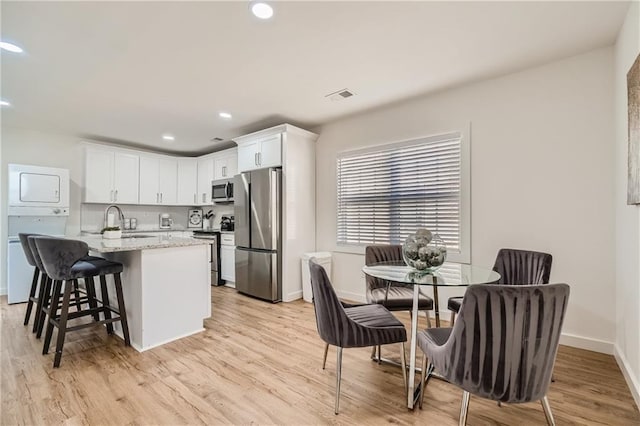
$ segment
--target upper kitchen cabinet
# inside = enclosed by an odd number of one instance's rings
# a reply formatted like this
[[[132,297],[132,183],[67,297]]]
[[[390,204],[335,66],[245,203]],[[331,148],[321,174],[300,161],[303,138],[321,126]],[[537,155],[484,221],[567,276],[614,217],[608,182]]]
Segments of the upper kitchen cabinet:
[[[86,147],[85,158],[85,175],[84,202],[91,203],[107,203],[138,204],[138,194],[139,156],[123,151],[93,147]]]
[[[254,134],[233,139],[238,145],[237,157],[238,155],[238,171],[242,172],[257,169],[271,167],[277,167],[282,165],[282,133],[266,135],[261,136]],[[263,132],[256,132],[258,134]]]
[[[214,180],[229,179],[238,173],[238,153],[237,149],[233,148],[218,153],[214,158]]]
[[[197,185],[198,181],[197,165],[198,161],[194,158],[179,158],[177,161],[177,204],[182,205],[198,205],[198,189]]]
[[[177,204],[178,166],[178,162],[175,158],[159,156],[140,156],[139,185],[139,204],[149,204],[172,205]]]
[[[199,157],[197,161],[197,204],[201,205],[212,204],[212,182],[214,179],[214,159],[212,155],[208,155],[203,157]]]

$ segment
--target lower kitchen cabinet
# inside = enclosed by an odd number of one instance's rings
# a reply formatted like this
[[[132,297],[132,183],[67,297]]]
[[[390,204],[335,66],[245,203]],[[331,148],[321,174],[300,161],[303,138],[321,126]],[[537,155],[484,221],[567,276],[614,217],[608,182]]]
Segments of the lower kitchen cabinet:
[[[221,245],[220,249],[221,261],[221,278],[227,281],[235,282],[235,246]]]

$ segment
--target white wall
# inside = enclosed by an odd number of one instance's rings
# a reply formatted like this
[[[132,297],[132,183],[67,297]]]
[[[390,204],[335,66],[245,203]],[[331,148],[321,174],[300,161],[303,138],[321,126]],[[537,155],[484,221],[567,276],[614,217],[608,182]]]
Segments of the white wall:
[[[565,343],[612,353],[615,336],[614,314],[615,304],[614,260],[613,157],[611,142],[613,132],[613,48],[603,48],[588,53],[517,73],[392,105],[323,126],[317,146],[317,249],[334,252],[334,284],[343,298],[364,299],[365,285],[361,269],[364,262],[363,256],[341,252],[336,245],[336,156],[338,152],[363,146],[410,139],[458,129],[471,122],[472,240],[472,263],[492,267],[498,248],[507,247],[545,251],[554,254],[551,281],[570,283],[572,292],[563,337]],[[446,299],[451,293],[441,294],[441,306],[446,306]]]
[[[640,52],[640,3],[634,1],[631,5],[615,46],[615,182],[616,263],[615,267],[616,287],[616,356],[636,399],[636,403],[640,406],[640,206],[626,206],[627,176],[627,149],[628,145],[627,114],[627,89],[626,74]]]
[[[83,152],[77,138],[67,135],[54,134],[15,128],[3,128],[1,133],[2,145],[1,165],[2,183],[0,190],[0,200],[2,200],[0,211],[1,218],[0,239],[4,255],[0,256],[0,294],[6,294],[7,262],[6,256],[7,222],[7,164],[14,163],[66,168],[70,170],[70,213],[67,225],[67,233],[76,234],[80,229],[80,215],[81,183],[83,179]]]

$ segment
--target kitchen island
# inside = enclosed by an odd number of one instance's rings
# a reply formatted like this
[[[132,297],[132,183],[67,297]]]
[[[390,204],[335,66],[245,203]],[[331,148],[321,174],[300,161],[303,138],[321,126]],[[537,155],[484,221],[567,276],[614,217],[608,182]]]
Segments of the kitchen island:
[[[211,316],[210,248],[208,240],[162,236],[137,235],[127,238],[109,240],[96,236],[70,237],[87,243],[92,254],[122,263],[124,267],[122,283],[131,344],[137,350],[141,352],[152,348],[204,330],[203,320]],[[115,306],[115,291],[113,287],[112,277],[107,277],[111,301]],[[117,334],[122,336],[120,322],[113,324]]]

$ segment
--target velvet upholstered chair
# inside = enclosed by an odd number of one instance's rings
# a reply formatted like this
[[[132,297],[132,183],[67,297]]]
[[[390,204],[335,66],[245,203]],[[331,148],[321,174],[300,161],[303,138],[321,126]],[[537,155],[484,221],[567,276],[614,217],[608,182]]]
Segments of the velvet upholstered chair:
[[[494,265],[493,270],[501,274],[501,279],[495,284],[524,285],[548,284],[549,280],[552,262],[552,255],[547,253],[515,249],[503,249],[499,250]],[[448,299],[448,308],[451,313],[451,324],[455,323],[455,316],[460,310],[463,298],[461,297],[453,297]]]
[[[403,324],[398,320],[384,307],[376,304],[364,305],[351,305],[341,302],[335,293],[325,270],[312,258],[309,262],[310,274],[318,333],[324,342],[337,347],[336,384],[335,414],[338,414],[339,408],[342,356],[343,348],[364,347],[401,343],[401,353],[402,371],[405,393],[407,388],[405,349],[407,338],[406,330]]]
[[[550,383],[570,290],[568,284],[549,284],[545,285],[471,285],[465,294],[458,320],[452,328],[427,329],[418,334],[417,343],[424,353],[422,364],[422,383],[420,399],[420,408],[424,397],[425,375],[431,375],[434,370],[446,380],[464,390],[459,425],[466,425],[470,394],[500,402],[511,403],[541,402],[549,425],[555,424],[546,394]],[[425,365],[428,357],[429,365]]]

